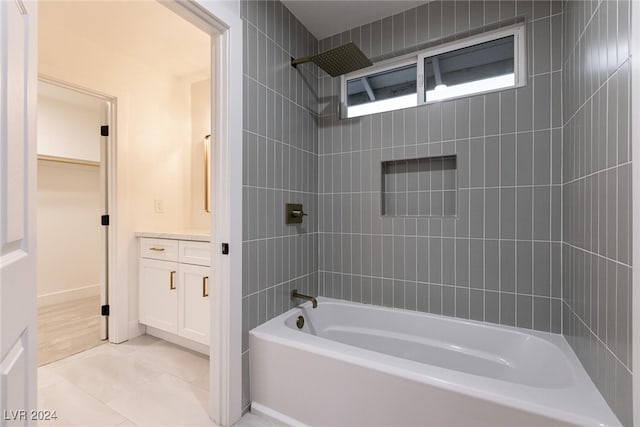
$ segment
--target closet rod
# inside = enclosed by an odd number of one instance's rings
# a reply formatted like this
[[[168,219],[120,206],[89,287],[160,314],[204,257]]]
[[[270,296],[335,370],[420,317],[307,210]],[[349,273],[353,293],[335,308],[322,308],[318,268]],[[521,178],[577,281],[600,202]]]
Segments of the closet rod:
[[[63,163],[90,166],[95,166],[99,167],[101,162],[87,160],[75,159],[71,158],[54,156],[46,155],[42,155],[38,154],[38,160],[42,160],[47,161]]]

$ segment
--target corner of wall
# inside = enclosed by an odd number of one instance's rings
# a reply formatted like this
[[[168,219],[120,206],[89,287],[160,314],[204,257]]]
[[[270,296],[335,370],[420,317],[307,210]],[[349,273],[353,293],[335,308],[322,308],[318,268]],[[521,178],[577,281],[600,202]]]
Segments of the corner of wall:
[[[634,402],[633,415],[633,425],[640,426],[640,305],[640,274],[632,274],[632,328],[633,333],[632,340],[633,344],[632,351],[632,366],[633,378],[632,401]],[[631,113],[640,112],[640,8],[637,2],[631,2],[631,40],[630,44],[631,54]],[[632,221],[632,251],[633,255],[632,264],[636,266],[640,266],[640,167],[632,167],[632,174],[633,189],[632,196],[632,210],[633,214]],[[631,128],[632,163],[636,164],[640,157],[640,121],[632,119]]]

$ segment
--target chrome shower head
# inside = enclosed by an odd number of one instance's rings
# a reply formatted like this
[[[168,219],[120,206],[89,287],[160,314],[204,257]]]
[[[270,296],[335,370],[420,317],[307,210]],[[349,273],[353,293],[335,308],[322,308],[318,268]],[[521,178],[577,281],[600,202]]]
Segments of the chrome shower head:
[[[313,62],[330,75],[330,76],[335,77],[355,71],[373,65],[371,61],[366,56],[352,41],[348,43],[315,55],[296,59],[291,58],[291,64],[295,67],[299,64],[309,62]]]

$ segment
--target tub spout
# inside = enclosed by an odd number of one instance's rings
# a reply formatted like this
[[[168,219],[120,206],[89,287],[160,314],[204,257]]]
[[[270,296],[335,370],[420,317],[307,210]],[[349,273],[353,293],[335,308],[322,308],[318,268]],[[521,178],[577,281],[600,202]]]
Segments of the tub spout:
[[[311,296],[306,295],[299,293],[296,289],[292,291],[291,296],[292,299],[301,299],[305,300],[310,301],[312,302],[312,306],[314,309],[317,308],[317,302],[316,298]]]

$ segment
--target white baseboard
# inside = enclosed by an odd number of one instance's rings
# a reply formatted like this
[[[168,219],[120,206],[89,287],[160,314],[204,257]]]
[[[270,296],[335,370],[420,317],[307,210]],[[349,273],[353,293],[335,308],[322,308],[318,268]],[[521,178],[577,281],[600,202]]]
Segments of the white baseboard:
[[[251,412],[255,414],[263,417],[268,419],[276,424],[276,426],[308,427],[307,425],[293,418],[272,409],[255,402],[251,402]]]
[[[172,343],[209,356],[209,346],[190,340],[180,336],[157,329],[150,326],[146,326],[146,333],[148,334]]]
[[[128,328],[128,339],[132,339],[138,336],[144,335],[146,333],[146,329],[145,325],[140,324],[138,321],[129,321]]]
[[[100,284],[87,286],[40,295],[37,298],[37,303],[38,307],[46,306],[75,300],[100,295]]]

